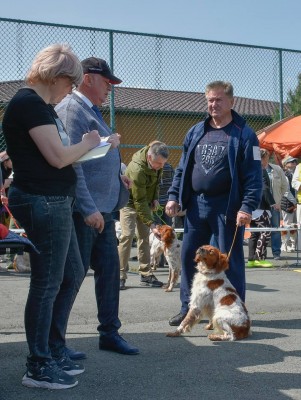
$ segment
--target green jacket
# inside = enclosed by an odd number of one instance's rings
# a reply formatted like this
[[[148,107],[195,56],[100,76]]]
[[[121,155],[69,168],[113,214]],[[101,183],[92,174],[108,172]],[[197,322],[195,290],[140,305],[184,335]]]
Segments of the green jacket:
[[[133,182],[132,188],[130,190],[130,196],[128,206],[135,209],[140,220],[145,224],[149,226],[154,222],[151,206],[152,201],[158,200],[159,183],[162,175],[162,169],[156,171],[150,168],[147,161],[147,153],[149,149],[149,145],[134,153],[131,161],[126,168],[125,175],[130,178]]]

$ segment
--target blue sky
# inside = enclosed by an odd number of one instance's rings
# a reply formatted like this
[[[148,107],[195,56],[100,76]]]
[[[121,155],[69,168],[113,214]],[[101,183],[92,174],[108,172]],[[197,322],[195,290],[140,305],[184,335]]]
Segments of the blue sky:
[[[300,25],[301,5],[301,0],[158,0],[113,0],[109,1],[97,0],[53,0],[49,1],[25,0],[14,0],[10,1],[2,1],[0,17],[72,25],[167,35],[218,41],[236,43],[301,50],[301,29]]]

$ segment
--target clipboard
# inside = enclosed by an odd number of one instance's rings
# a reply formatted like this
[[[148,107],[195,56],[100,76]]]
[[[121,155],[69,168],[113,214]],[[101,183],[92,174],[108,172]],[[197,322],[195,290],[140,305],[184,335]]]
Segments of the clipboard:
[[[81,157],[76,161],[75,160],[75,164],[84,162],[100,158],[105,156],[110,148],[111,146],[111,144],[106,141],[102,141],[99,145],[89,151],[84,155]]]

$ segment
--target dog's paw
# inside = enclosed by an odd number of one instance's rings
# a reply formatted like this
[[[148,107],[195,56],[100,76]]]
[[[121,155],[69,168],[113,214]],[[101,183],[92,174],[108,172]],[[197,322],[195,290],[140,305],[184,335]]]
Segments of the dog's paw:
[[[229,340],[228,336],[217,334],[211,334],[207,336],[210,341],[229,341]]]
[[[213,330],[213,324],[212,323],[208,323],[205,327],[206,330]]]
[[[176,330],[177,331],[171,332],[169,332],[165,335],[168,337],[179,337],[181,334],[181,332]]]

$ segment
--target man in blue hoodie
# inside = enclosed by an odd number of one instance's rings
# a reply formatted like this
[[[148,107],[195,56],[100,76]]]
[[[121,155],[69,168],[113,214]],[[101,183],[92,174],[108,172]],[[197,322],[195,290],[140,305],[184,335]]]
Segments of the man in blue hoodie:
[[[233,88],[230,82],[216,81],[207,85],[205,93],[208,106],[208,118],[192,127],[188,132],[184,140],[183,151],[179,164],[175,172],[172,186],[169,191],[169,200],[166,206],[166,213],[171,216],[175,216],[179,210],[186,210],[182,254],[182,265],[180,298],[182,306],[179,314],[169,320],[169,325],[178,326],[186,316],[189,306],[190,291],[195,270],[195,264],[194,259],[197,248],[210,242],[212,236],[223,253],[228,253],[234,239],[234,244],[231,252],[229,269],[226,274],[244,302],[245,298],[245,268],[243,248],[244,225],[250,223],[252,211],[256,209],[261,199],[262,185],[262,179],[261,160],[258,141],[255,133],[246,123],[244,119],[231,109],[234,103]]]

